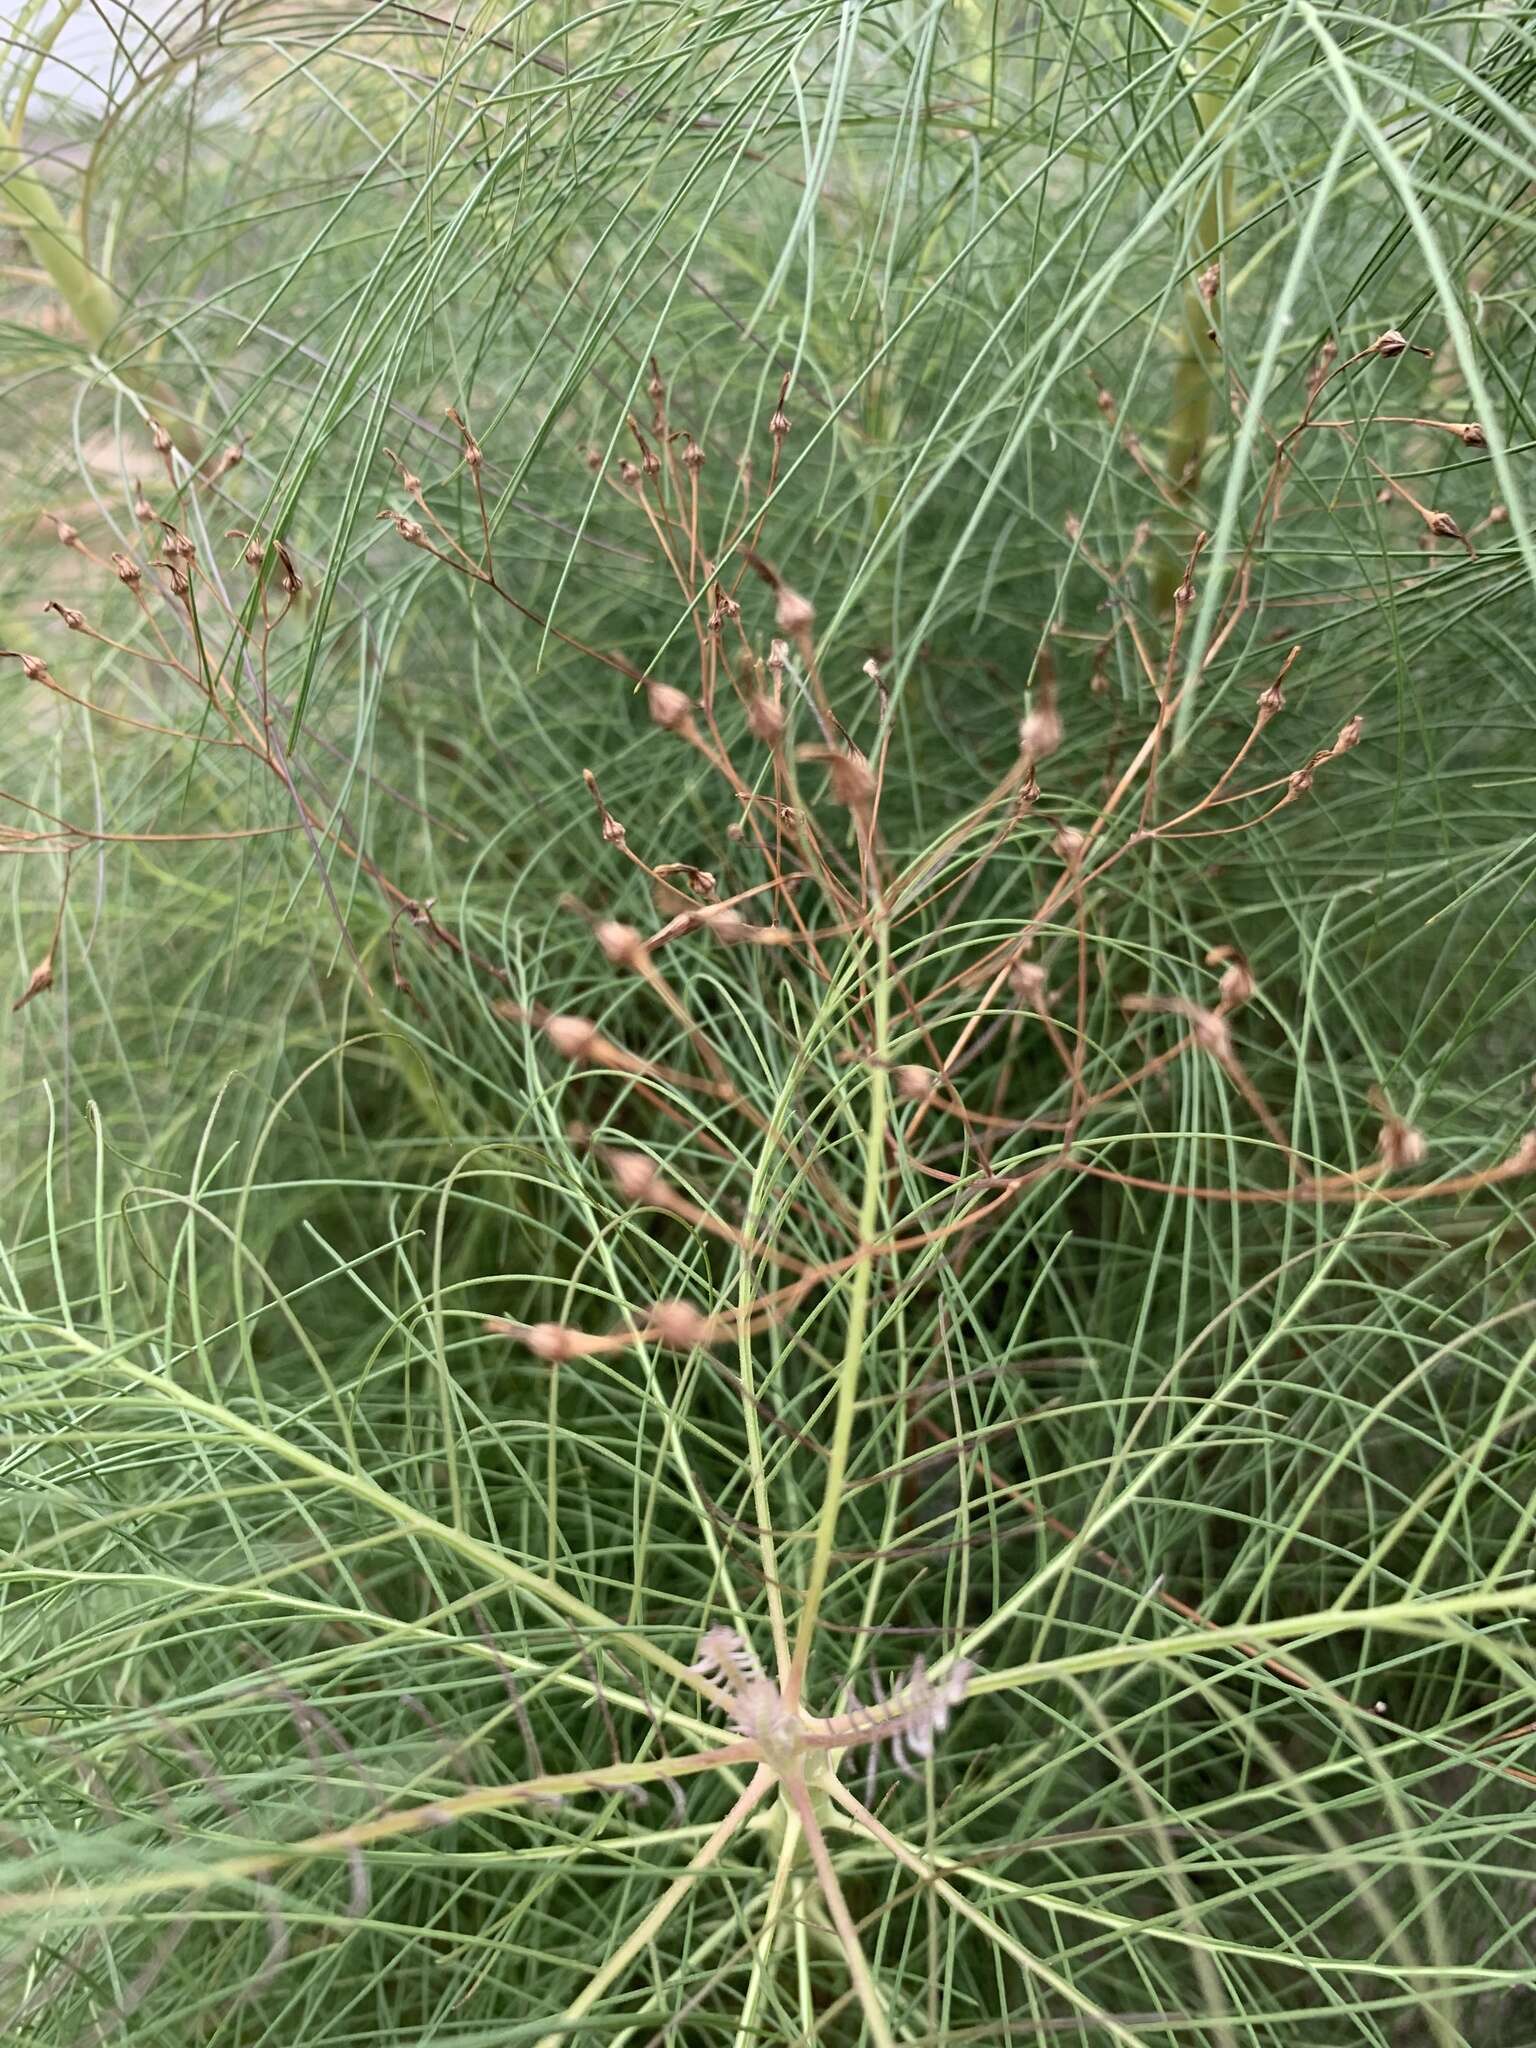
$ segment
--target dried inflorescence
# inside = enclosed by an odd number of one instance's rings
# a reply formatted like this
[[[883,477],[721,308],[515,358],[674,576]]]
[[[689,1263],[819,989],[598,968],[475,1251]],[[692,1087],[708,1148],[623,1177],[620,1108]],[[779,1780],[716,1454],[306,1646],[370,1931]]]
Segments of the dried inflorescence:
[[[845,1687],[844,1704],[836,1715],[818,1718],[789,1707],[777,1682],[770,1678],[749,1642],[737,1630],[716,1627],[701,1639],[692,1671],[722,1684],[730,1717],[741,1734],[760,1745],[766,1758],[778,1768],[790,1768],[805,1750],[831,1752],[838,1761],[855,1748],[889,1745],[898,1770],[908,1777],[916,1775],[913,1759],[928,1761],[954,1710],[963,1702],[976,1667],[964,1658],[954,1660],[941,1678],[933,1680],[921,1655],[900,1685],[887,1693],[876,1672],[871,1674],[872,1703],[862,1703],[852,1683]]]

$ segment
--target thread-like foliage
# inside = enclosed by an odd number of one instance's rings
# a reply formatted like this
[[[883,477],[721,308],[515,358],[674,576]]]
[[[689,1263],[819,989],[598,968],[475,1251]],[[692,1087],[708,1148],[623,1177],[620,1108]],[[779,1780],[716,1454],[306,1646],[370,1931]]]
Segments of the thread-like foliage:
[[[1533,2030],[1533,1728],[1530,938],[1530,10],[930,5],[294,10],[233,5],[124,26],[102,113],[47,103],[32,60],[62,17],[25,14],[3,107],[11,500],[2,633],[14,741],[0,791],[17,1002],[0,1045],[11,1145],[1,1215],[0,2013],[18,2041],[254,2044],[1065,2040],[1252,2048],[1520,2041]]]

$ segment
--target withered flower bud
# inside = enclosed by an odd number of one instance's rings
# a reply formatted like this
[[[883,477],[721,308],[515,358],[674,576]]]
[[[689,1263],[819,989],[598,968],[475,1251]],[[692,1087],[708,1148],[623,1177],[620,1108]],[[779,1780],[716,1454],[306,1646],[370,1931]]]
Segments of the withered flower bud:
[[[142,572],[138,564],[125,554],[115,551],[111,558],[118,579],[125,585],[131,588],[137,588],[142,581]]]
[[[1058,750],[1063,740],[1062,722],[1053,703],[1042,701],[1030,710],[1019,723],[1020,752],[1028,760],[1037,762],[1047,758]]]
[[[79,547],[79,534],[77,529],[58,515],[49,514],[55,527],[57,539],[61,545],[68,547]]]
[[[891,1078],[894,1092],[903,1101],[924,1102],[930,1099],[940,1086],[941,1077],[936,1070],[920,1064],[908,1063],[893,1067]]]
[[[665,731],[679,732],[687,729],[692,723],[692,702],[684,692],[670,685],[647,679],[645,686],[650,717],[655,724]]]
[[[13,1014],[53,987],[55,978],[54,974],[53,955],[51,949],[32,972],[22,993],[11,1005]]]
[[[595,474],[601,469],[603,461],[602,451],[590,444],[585,451],[585,462],[590,471]]]
[[[1427,1155],[1427,1143],[1421,1131],[1396,1116],[1388,1115],[1384,1120],[1377,1140],[1377,1150],[1386,1171],[1391,1173],[1418,1168]]]
[[[640,934],[634,927],[618,921],[606,920],[595,926],[595,937],[606,958],[614,965],[628,969],[636,969],[643,963],[646,953],[645,944]]]
[[[70,631],[75,632],[84,630],[86,625],[85,617],[80,611],[57,600],[49,600],[43,607],[44,611],[55,613]]]
[[[535,1356],[548,1363],[564,1362],[581,1354],[585,1347],[585,1340],[582,1333],[570,1327],[550,1322],[529,1325],[498,1318],[485,1318],[484,1327],[488,1334],[507,1336],[519,1342]]]
[[[641,472],[638,466],[627,458],[621,458],[619,462],[619,468],[621,480],[625,485],[633,486],[638,485],[641,479]]]
[[[807,634],[815,621],[815,610],[810,601],[785,585],[780,585],[777,594],[775,621],[781,632],[793,636]]]
[[[1070,825],[1061,825],[1054,836],[1054,848],[1059,857],[1069,867],[1075,866],[1081,860],[1086,843],[1085,834]]]
[[[706,459],[706,451],[689,433],[681,458],[684,467],[695,473],[704,466]]]
[[[1014,992],[1025,1006],[1041,1016],[1046,1015],[1051,1006],[1051,998],[1048,991],[1046,969],[1036,962],[1018,961],[1009,970],[1009,981]]]
[[[135,495],[132,508],[135,517],[141,524],[153,524],[157,515],[136,479],[134,486]]]
[[[672,1299],[655,1301],[648,1313],[649,1333],[652,1340],[671,1350],[686,1351],[711,1345],[713,1334],[711,1320],[692,1304],[682,1300]]]
[[[1399,356],[1409,348],[1408,340],[1398,329],[1387,329],[1370,345],[1372,350],[1380,356],[1390,359]]]
[[[40,658],[30,654],[12,650],[0,650],[18,660],[27,679],[47,684],[53,681],[45,662]]]
[[[779,744],[785,731],[786,719],[782,706],[772,698],[765,696],[755,696],[748,702],[746,714],[748,727],[753,737],[763,744],[771,747]]]
[[[1197,1044],[1223,1063],[1232,1057],[1230,1032],[1224,1018],[1216,1012],[1203,1009],[1195,1009],[1190,1016],[1192,1034]]]
[[[1496,503],[1490,509],[1487,515],[1487,523],[1491,525],[1500,525],[1508,522],[1509,516],[1507,507],[1501,503]]]
[[[651,1159],[644,1154],[633,1150],[610,1151],[605,1162],[619,1194],[630,1204],[668,1208],[674,1205],[676,1198]]]
[[[290,550],[282,540],[275,538],[273,544],[279,558],[280,572],[280,586],[286,596],[293,598],[303,590],[303,581]]]
[[[543,1028],[546,1038],[558,1054],[574,1062],[594,1056],[601,1042],[600,1035],[592,1020],[571,1014],[555,1014],[546,1019]]]
[[[428,539],[422,524],[402,511],[386,510],[377,515],[393,524],[398,535],[401,539],[412,545],[425,545]]]
[[[1479,423],[1472,421],[1461,423],[1457,430],[1460,438],[1465,446],[1476,449],[1485,449],[1488,445],[1485,431]]]
[[[1220,287],[1221,267],[1219,259],[1213,261],[1197,280],[1197,289],[1202,302],[1209,308],[1214,301]]]
[[[1359,744],[1363,731],[1363,717],[1357,713],[1342,727],[1331,751],[1336,755],[1350,750]]]
[[[1225,965],[1218,987],[1219,1007],[1224,1010],[1234,1009],[1251,1000],[1256,992],[1256,982],[1245,956],[1234,946],[1226,944],[1211,948],[1205,955],[1206,965]]]
[[[169,454],[173,445],[171,437],[159,421],[152,418],[149,422],[152,432],[152,444],[156,452],[164,456]]]
[[[770,642],[767,666],[770,671],[776,673],[781,672],[787,664],[789,652],[787,644],[784,640],[776,638]]]
[[[834,802],[852,811],[868,810],[873,804],[876,792],[876,781],[873,773],[862,756],[824,750],[817,755],[826,764]]]
[[[710,905],[699,911],[699,924],[723,945],[730,946],[741,943],[752,936],[754,926],[731,905]]]

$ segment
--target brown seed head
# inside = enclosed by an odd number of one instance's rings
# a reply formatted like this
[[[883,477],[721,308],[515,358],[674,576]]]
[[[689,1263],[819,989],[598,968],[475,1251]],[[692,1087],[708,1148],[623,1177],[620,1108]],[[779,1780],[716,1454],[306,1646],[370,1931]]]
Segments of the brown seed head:
[[[643,965],[646,957],[645,943],[640,933],[632,926],[615,920],[605,920],[596,925],[594,935],[606,958],[615,966],[635,971]]]
[[[852,811],[867,811],[873,804],[876,793],[875,776],[861,755],[823,750],[819,756],[826,763],[833,801]]]
[[[1020,720],[1019,731],[1020,752],[1027,760],[1037,762],[1047,758],[1058,750],[1063,741],[1063,725],[1054,704],[1043,699]]]
[[[810,601],[782,583],[778,588],[775,617],[776,623],[781,632],[793,636],[807,634],[815,622],[815,610]]]
[[[630,1204],[669,1208],[675,1205],[676,1198],[651,1159],[639,1151],[621,1150],[607,1153],[605,1162],[621,1197]]]
[[[111,557],[114,569],[119,580],[125,585],[131,588],[138,587],[142,579],[142,572],[138,564],[125,554],[115,551]]]
[[[43,607],[44,611],[55,613],[70,631],[75,632],[84,630],[86,625],[85,617],[80,611],[57,600],[49,600]]]
[[[787,663],[789,654],[787,643],[783,639],[775,638],[770,643],[767,665],[770,672],[781,673]]]
[[[681,458],[684,467],[696,473],[704,466],[706,459],[706,451],[689,433]]]
[[[649,713],[653,722],[665,731],[682,732],[692,725],[692,702],[684,692],[670,685],[648,679],[645,685]]]
[[[900,1099],[915,1102],[925,1102],[933,1096],[941,1084],[941,1076],[935,1069],[919,1064],[910,1063],[899,1065],[892,1069],[891,1078],[894,1092]]]
[[[1461,424],[1456,431],[1465,446],[1475,449],[1484,449],[1488,446],[1486,434],[1480,423],[1469,421]]]
[[[1245,956],[1231,944],[1212,947],[1205,955],[1206,964],[1213,966],[1224,965],[1218,988],[1219,1008],[1230,1011],[1251,1000],[1256,992],[1256,982]]]
[[[528,1325],[491,1318],[485,1322],[488,1332],[510,1336],[520,1343],[536,1357],[548,1363],[563,1362],[580,1355],[587,1346],[582,1332],[570,1327],[551,1322]]]
[[[60,544],[67,547],[79,547],[79,534],[77,529],[58,515],[48,514],[55,528],[57,538]]]
[[[708,905],[698,913],[698,924],[723,945],[730,946],[744,942],[752,936],[755,927],[731,905]]]
[[[749,730],[760,743],[772,747],[777,746],[782,739],[786,725],[786,718],[781,704],[768,696],[755,696],[748,702],[746,715]]]
[[[1057,829],[1053,843],[1058,857],[1069,867],[1074,867],[1080,862],[1086,845],[1085,835],[1075,827],[1063,825]]]
[[[1190,1019],[1192,1034],[1198,1046],[1219,1060],[1225,1062],[1231,1058],[1232,1052],[1230,1033],[1225,1019],[1215,1011],[1195,1007],[1191,1012]]]
[[[1427,516],[1427,524],[1431,532],[1439,536],[1461,540],[1464,537],[1458,523],[1452,515],[1443,511],[1431,511]]]
[[[133,505],[134,516],[140,523],[147,524],[153,523],[157,516],[152,506],[145,495],[140,484],[136,480],[134,486],[135,495]]]
[[[1335,755],[1349,751],[1359,744],[1363,731],[1363,717],[1357,713],[1342,727],[1331,751]]]
[[[387,510],[380,513],[379,517],[393,524],[399,537],[410,545],[426,545],[427,537],[422,524],[401,510]]]
[[[688,1351],[698,1347],[706,1347],[712,1342],[713,1332],[710,1319],[691,1303],[682,1300],[670,1299],[655,1302],[648,1313],[649,1334],[654,1341],[671,1350]]]
[[[574,1062],[594,1057],[601,1042],[600,1034],[591,1019],[564,1013],[549,1016],[543,1026],[545,1036],[558,1054]]]
[[[55,983],[52,949],[34,969],[22,993],[11,1005],[13,1013],[19,1011],[38,996],[50,990]]]
[[[1386,1171],[1391,1173],[1418,1168],[1427,1156],[1427,1143],[1420,1129],[1395,1116],[1389,1115],[1384,1120],[1377,1140],[1377,1150]]]
[[[1046,969],[1036,962],[1019,961],[1012,966],[1009,973],[1010,986],[1023,1005],[1038,1015],[1045,1016],[1051,1007],[1051,997],[1048,991]]]

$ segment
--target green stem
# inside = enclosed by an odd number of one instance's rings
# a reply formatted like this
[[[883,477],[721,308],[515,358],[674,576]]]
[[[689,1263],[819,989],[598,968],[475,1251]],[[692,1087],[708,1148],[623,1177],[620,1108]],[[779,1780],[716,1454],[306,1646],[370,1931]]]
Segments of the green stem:
[[[1213,428],[1216,401],[1221,390],[1220,347],[1213,335],[1214,310],[1201,295],[1199,281],[1218,258],[1233,207],[1233,170],[1229,157],[1209,173],[1194,226],[1186,248],[1180,308],[1180,332],[1171,368],[1172,400],[1165,465],[1170,496],[1178,507],[1188,504],[1197,493]],[[1171,609],[1187,552],[1182,527],[1159,552],[1152,578],[1153,598],[1159,612]],[[1229,92],[1196,91],[1191,98],[1202,137],[1213,150],[1219,144]],[[1235,0],[1213,0],[1205,53],[1224,51],[1233,40]],[[1236,78],[1225,61],[1217,60],[1229,91]]]
[[[873,1242],[880,1212],[885,1142],[890,1100],[888,1062],[890,1001],[889,925],[885,905],[877,898],[872,909],[878,955],[874,991],[874,1041],[865,1143],[863,1192],[859,1218],[859,1259],[852,1271],[846,1337],[838,1379],[836,1413],[826,1481],[786,1699],[791,1708],[798,1702],[826,1583],[842,1497],[857,1405],[861,1364],[867,1330],[873,1271]]]

